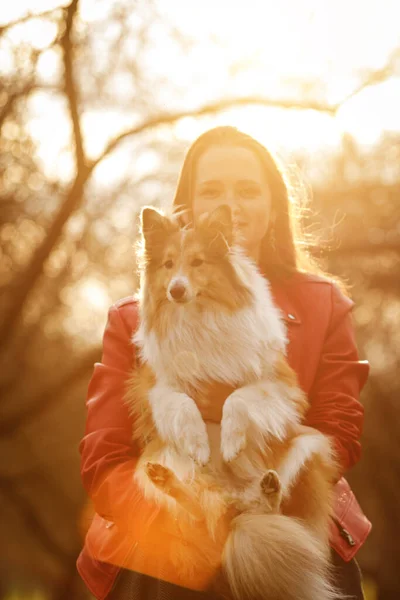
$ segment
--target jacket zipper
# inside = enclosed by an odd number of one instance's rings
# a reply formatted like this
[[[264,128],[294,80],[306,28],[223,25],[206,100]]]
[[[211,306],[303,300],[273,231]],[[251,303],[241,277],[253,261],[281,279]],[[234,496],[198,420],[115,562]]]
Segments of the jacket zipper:
[[[333,518],[333,519],[337,526],[339,530],[339,532],[341,536],[350,546],[355,547],[356,543],[354,539],[348,530],[344,528],[336,518]]]

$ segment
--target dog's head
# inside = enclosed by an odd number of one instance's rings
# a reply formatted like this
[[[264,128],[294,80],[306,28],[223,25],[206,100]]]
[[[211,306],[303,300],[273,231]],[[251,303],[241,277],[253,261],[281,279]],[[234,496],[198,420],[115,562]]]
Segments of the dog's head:
[[[231,212],[229,206],[223,205],[216,208],[213,212],[203,215],[192,229],[180,228],[176,219],[166,217],[154,208],[146,207],[141,212],[141,229],[143,241],[144,257],[143,270],[147,289],[159,306],[164,302],[182,306],[190,304],[205,308],[218,305],[231,310],[240,308],[249,298],[249,290],[239,276],[234,265],[232,247],[234,234]]]

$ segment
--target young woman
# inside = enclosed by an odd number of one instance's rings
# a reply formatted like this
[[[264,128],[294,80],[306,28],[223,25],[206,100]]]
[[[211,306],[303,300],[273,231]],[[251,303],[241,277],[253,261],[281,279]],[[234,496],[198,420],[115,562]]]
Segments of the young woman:
[[[360,437],[363,420],[363,409],[358,398],[368,374],[368,365],[358,359],[350,313],[353,303],[329,278],[324,277],[301,250],[288,191],[283,174],[268,151],[254,139],[231,127],[220,127],[204,133],[191,147],[184,162],[174,202],[175,209],[184,211],[194,223],[201,214],[221,204],[230,205],[245,251],[255,260],[271,284],[273,295],[287,322],[289,340],[288,359],[309,399],[311,405],[305,424],[319,430],[332,438],[343,473],[357,462],[360,456]],[[77,564],[79,572],[91,591],[99,600],[138,599],[159,600],[196,598],[213,599],[211,593],[190,590],[190,580],[179,586],[153,576],[160,573],[159,568],[145,574],[134,571],[137,531],[148,532],[148,551],[153,552],[158,566],[160,553],[168,563],[168,542],[174,534],[174,523],[166,523],[158,508],[144,500],[132,477],[139,453],[131,442],[132,422],[123,400],[125,384],[135,359],[131,338],[138,319],[136,303],[130,297],[112,305],[104,336],[102,362],[96,366],[88,391],[86,433],[80,445],[83,483],[94,504],[96,512]],[[336,485],[335,517],[332,521],[331,540],[335,582],[341,592],[355,598],[363,598],[360,573],[354,556],[371,528],[343,477]],[[220,421],[224,399],[215,385],[215,396],[222,399],[201,412],[205,420]]]

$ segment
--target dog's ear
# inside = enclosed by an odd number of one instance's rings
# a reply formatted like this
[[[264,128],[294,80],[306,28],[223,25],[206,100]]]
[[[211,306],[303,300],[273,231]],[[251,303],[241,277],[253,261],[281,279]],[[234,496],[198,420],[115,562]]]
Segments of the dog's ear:
[[[140,228],[146,247],[148,247],[164,241],[166,237],[177,229],[176,223],[171,220],[153,207],[143,207],[140,217]]]
[[[220,205],[210,213],[200,216],[198,223],[198,227],[204,237],[205,236],[209,241],[209,248],[221,254],[226,254],[233,242],[233,226],[231,210],[228,205]]]
[[[141,231],[144,237],[150,234],[167,229],[167,225],[168,219],[159,211],[152,207],[143,207],[141,211],[140,219],[141,227]]]

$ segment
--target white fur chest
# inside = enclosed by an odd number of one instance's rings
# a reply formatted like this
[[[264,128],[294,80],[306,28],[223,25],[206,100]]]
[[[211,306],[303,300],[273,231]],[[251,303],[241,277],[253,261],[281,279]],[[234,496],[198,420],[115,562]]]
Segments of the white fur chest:
[[[225,382],[233,385],[247,383],[260,378],[275,361],[278,354],[284,352],[286,347],[286,331],[278,309],[273,304],[268,284],[259,273],[255,273],[249,286],[253,293],[254,303],[233,313],[228,314],[221,311],[200,311],[190,306],[175,306],[170,318],[168,335],[164,339],[160,340],[155,329],[148,331],[144,319],[133,339],[143,359],[149,363],[158,378],[173,385],[183,381],[195,386],[197,382],[213,380]]]

